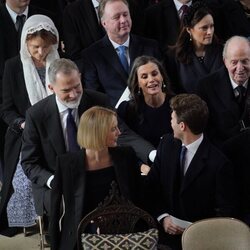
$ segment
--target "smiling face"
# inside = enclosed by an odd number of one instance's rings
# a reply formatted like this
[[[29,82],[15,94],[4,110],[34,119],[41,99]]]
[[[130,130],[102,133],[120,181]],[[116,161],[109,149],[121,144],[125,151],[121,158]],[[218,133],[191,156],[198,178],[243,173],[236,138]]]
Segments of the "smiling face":
[[[107,137],[106,141],[107,147],[115,147],[117,146],[117,142],[118,138],[121,133],[118,127],[118,122],[116,116],[114,115],[112,120],[110,129],[107,135]]]
[[[138,84],[141,89],[143,93],[144,97],[155,95],[162,93],[162,88],[163,78],[160,72],[158,66],[154,63],[150,62],[146,64],[139,67],[137,71]]]
[[[80,75],[78,71],[74,70],[69,74],[65,74],[62,72],[58,72],[56,75],[56,82],[52,84],[49,84],[49,88],[55,93],[58,98],[60,102],[69,108],[74,108],[78,107],[79,104],[81,99],[82,93],[82,87]]]
[[[120,44],[126,41],[130,32],[132,23],[128,7],[126,4],[121,1],[117,1],[109,2],[105,5],[104,12],[102,19],[102,24],[106,31],[110,39]]]
[[[209,14],[205,16],[197,23],[191,28],[187,28],[188,33],[190,34],[193,42],[196,47],[198,48],[202,46],[208,45],[212,43],[212,41],[214,33],[214,24],[213,17]]]
[[[30,54],[34,62],[43,63],[46,59],[47,55],[48,55],[52,48],[52,44],[49,43],[44,40],[39,36],[37,36],[33,38],[28,40],[27,43],[27,47]]]
[[[235,39],[229,43],[226,52],[224,60],[225,65],[228,71],[230,76],[233,80],[235,83],[239,84],[239,85],[244,83],[249,79],[250,75],[250,47],[249,42],[241,39]]]

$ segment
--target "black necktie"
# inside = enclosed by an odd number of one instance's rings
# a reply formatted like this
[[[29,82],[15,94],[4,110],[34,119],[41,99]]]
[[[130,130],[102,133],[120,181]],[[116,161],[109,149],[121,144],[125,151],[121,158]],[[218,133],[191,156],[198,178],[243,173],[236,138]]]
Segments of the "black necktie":
[[[236,98],[242,112],[244,109],[245,104],[245,100],[246,88],[244,86],[240,85],[235,88],[237,90],[238,94],[238,96]]]
[[[18,35],[19,40],[21,38],[21,34],[22,30],[26,17],[26,16],[22,14],[23,15],[17,15],[16,20],[16,27]]]
[[[187,148],[184,146],[183,145],[181,150],[180,157],[180,166],[181,176],[184,176],[185,175],[184,171],[185,173],[185,166],[186,154]]]
[[[180,15],[181,13],[180,18],[182,21],[185,15],[186,15],[189,8],[187,5],[182,5],[182,7],[180,9],[181,12]]]
[[[66,127],[68,143],[68,150],[69,152],[73,152],[79,150],[79,147],[77,143],[77,129],[76,124],[74,118],[72,114],[72,108],[71,110],[69,107],[68,112]]]

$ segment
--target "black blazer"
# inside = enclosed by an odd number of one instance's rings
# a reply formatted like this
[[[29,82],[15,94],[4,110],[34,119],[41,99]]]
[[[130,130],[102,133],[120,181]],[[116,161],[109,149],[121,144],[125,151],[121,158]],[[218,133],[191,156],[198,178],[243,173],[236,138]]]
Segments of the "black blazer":
[[[168,45],[175,45],[180,29],[180,19],[175,6],[173,0],[164,0],[157,4],[153,5],[146,9],[145,14],[145,26],[144,30],[145,36],[154,39],[158,41],[162,49],[166,49]]]
[[[90,46],[91,44],[100,39],[104,36],[105,32],[98,21],[94,7],[91,0],[78,0],[68,5],[65,9],[63,15],[63,39],[65,46],[66,55],[70,58],[77,61],[80,57],[80,52],[84,49]]]
[[[66,153],[64,138],[59,114],[55,99],[55,95],[51,95],[31,107],[26,114],[26,122],[22,142],[22,163],[24,171],[27,176],[32,182],[36,210],[39,215],[43,214],[44,194],[48,189],[46,183],[49,177],[55,173],[56,159],[58,155]],[[89,108],[96,105],[103,106],[108,106],[109,104],[106,96],[101,93],[89,90],[84,90],[81,101],[78,108],[79,118],[83,112]]]
[[[76,248],[77,230],[78,225],[84,216],[83,212],[85,192],[85,170],[86,158],[85,150],[74,153],[69,153],[58,157],[57,161],[57,165],[52,192],[52,202],[51,206],[52,212],[50,220],[51,244],[52,249],[71,250]],[[114,167],[116,180],[121,193],[120,194],[136,203],[140,191],[139,190],[140,186],[138,181],[140,177],[140,172],[137,163],[137,158],[131,147],[117,147],[108,149],[112,158]],[[61,233],[59,229],[60,210],[62,195],[65,203],[65,214],[63,220]]]
[[[193,222],[205,218],[217,216],[231,216],[234,208],[234,181],[232,173],[232,166],[223,154],[210,144],[208,140],[204,138],[189,166],[182,183],[178,185],[178,175],[180,166],[179,162],[182,143],[179,139],[174,139],[172,135],[167,135],[163,137],[157,150],[157,155],[153,166],[148,176],[149,183],[153,186],[160,187],[161,200],[162,206],[159,207],[155,214],[158,216],[164,213],[168,213],[179,218]],[[177,208],[179,206],[179,212]]]
[[[149,189],[154,191],[152,196],[155,198],[150,198],[152,204],[154,204],[154,214],[157,217],[164,213],[167,213],[178,218],[193,222],[201,219],[218,216],[232,216],[234,211],[235,201],[235,188],[232,167],[223,154],[210,144],[208,140],[204,138],[194,156],[182,181],[180,177],[180,155],[182,143],[179,139],[174,139],[172,135],[167,135],[163,137],[157,150],[157,155],[153,166],[148,176],[148,181]],[[160,241],[174,249],[181,249],[181,235],[170,235],[160,230]]]
[[[248,129],[226,141],[223,147],[224,152],[227,157],[232,161],[234,168],[234,174],[236,181],[236,187],[238,192],[237,201],[237,217],[245,222],[250,226],[250,187],[249,182],[250,170],[249,165],[250,167],[250,129]]]
[[[4,73],[3,80],[3,96],[2,113],[2,117],[8,127],[5,137],[4,154],[4,162],[5,166],[4,173],[4,178],[2,190],[2,196],[0,208],[0,220],[3,221],[3,217],[6,217],[5,211],[8,201],[13,191],[12,186],[12,181],[16,168],[19,157],[21,146],[21,142],[22,130],[19,126],[19,122],[24,121],[25,119],[25,113],[27,109],[31,106],[26,88],[25,83],[23,72],[23,67],[19,56],[7,60]],[[0,223],[0,229],[6,226],[4,223]]]
[[[204,60],[204,64],[200,63],[197,57],[193,52],[191,55],[192,61],[188,64],[181,63],[180,61],[176,59],[175,52],[174,50],[168,51],[165,57],[164,61],[164,65],[168,74],[169,78],[170,78],[171,86],[174,92],[179,93],[187,92],[188,93],[196,93],[199,80],[212,73],[216,71],[224,65],[222,57],[222,46],[214,44],[212,44],[206,47],[206,52]]]
[[[81,70],[83,79],[83,84],[89,89],[98,90],[105,93],[109,96],[112,107],[116,104],[126,87],[127,85],[128,73],[124,69],[115,50],[108,37],[106,36],[95,43],[88,48],[83,51],[82,58],[82,65],[79,66]],[[160,53],[158,45],[156,41],[148,39],[134,35],[130,35],[129,55],[130,57],[130,69],[136,57],[143,55],[153,56],[159,59],[160,57]]]
[[[246,126],[249,126],[250,124],[247,104],[243,113],[242,113],[238,104],[235,97],[227,69],[223,66],[221,69],[208,76],[200,81],[198,85],[198,93],[207,103],[210,112],[209,121],[207,129],[208,134],[211,140],[218,145],[221,145],[221,143],[233,136],[239,133],[241,128],[239,120],[243,120]],[[250,85],[248,84],[247,94],[246,99],[249,100],[250,96]]]

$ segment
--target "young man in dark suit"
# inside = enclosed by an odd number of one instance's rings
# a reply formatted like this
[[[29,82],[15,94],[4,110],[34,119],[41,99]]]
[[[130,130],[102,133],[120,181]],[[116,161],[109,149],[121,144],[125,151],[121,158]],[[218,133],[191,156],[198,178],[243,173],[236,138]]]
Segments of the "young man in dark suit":
[[[130,69],[136,57],[143,55],[148,55],[153,56],[159,59],[160,55],[158,44],[156,41],[130,34],[132,24],[128,4],[126,0],[104,0],[100,2],[99,9],[99,15],[102,25],[106,31],[107,35],[82,52],[82,66],[80,66],[80,71],[82,72],[83,80],[86,88],[102,91],[108,95],[112,106],[115,106],[120,97],[127,86],[127,81]],[[119,58],[119,57],[123,56],[126,66],[123,65]],[[118,49],[124,49],[122,56]]]
[[[161,240],[163,243],[168,245],[173,249],[181,249],[181,235],[185,228],[175,223],[173,217],[191,222],[206,218],[218,216],[231,216],[234,208],[234,186],[231,165],[224,155],[213,146],[203,134],[208,118],[208,108],[205,102],[195,94],[181,94],[172,98],[170,105],[173,111],[171,123],[174,134],[164,136],[161,141],[157,151],[156,159],[148,175],[148,183],[151,189],[158,193],[158,198],[155,204],[154,212],[163,229]]]
[[[250,118],[248,114],[248,110],[250,107],[250,88],[249,84],[250,72],[250,45],[248,40],[244,37],[234,36],[227,41],[224,47],[223,54],[223,58],[225,66],[216,72],[199,81],[198,88],[198,94],[207,102],[210,113],[209,123],[207,129],[208,135],[211,141],[213,141],[216,145],[221,146],[224,141],[238,134],[245,127],[250,126]]]

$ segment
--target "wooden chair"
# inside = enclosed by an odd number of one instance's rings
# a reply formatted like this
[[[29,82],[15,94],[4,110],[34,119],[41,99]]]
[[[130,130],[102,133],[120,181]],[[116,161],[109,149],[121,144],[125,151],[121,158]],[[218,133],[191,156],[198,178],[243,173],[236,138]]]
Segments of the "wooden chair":
[[[82,234],[86,232],[87,227],[90,225],[98,230],[95,235],[102,235],[106,234],[111,235],[135,233],[143,227],[142,231],[150,229],[156,229],[157,225],[155,221],[148,213],[141,209],[135,206],[133,203],[121,196],[120,197],[117,187],[117,185],[114,181],[111,186],[112,186],[109,196],[105,198],[104,202],[99,204],[97,208],[84,217],[81,221],[78,227],[77,237],[77,241],[78,249],[83,249],[82,242]]]
[[[182,236],[182,246],[183,250],[250,250],[250,233],[249,228],[246,224],[239,220],[231,218],[225,218],[219,217],[217,218],[213,218],[201,220],[194,223],[185,230]]]

